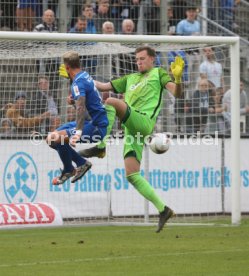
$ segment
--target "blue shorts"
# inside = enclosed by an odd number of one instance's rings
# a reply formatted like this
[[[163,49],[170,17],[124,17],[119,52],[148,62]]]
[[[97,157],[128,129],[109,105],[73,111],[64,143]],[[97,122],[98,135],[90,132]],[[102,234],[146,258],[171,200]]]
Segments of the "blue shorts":
[[[37,0],[19,0],[17,4],[17,8],[22,9],[31,7],[34,11],[35,10],[37,2]]]
[[[94,126],[92,123],[92,121],[85,121],[84,123],[84,127],[82,131],[82,134],[80,142],[83,143],[95,143],[101,141],[105,137],[107,130],[107,126],[103,127]],[[57,128],[57,131],[64,130],[66,130],[68,137],[70,137],[73,135],[74,135],[76,128],[76,121],[72,121],[64,124]]]

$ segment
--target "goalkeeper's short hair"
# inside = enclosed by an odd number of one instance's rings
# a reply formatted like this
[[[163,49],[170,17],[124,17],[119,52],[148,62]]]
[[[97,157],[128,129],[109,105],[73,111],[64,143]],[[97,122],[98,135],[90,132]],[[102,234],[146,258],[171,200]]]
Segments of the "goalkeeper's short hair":
[[[138,47],[135,51],[135,55],[136,54],[143,51],[147,51],[147,54],[152,57],[156,57],[156,53],[154,49],[148,46],[142,46]]]

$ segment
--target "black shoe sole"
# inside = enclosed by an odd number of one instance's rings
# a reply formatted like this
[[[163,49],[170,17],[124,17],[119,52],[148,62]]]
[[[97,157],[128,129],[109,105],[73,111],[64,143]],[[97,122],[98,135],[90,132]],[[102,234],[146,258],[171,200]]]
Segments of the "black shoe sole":
[[[84,173],[84,174],[81,175],[77,177],[76,175],[73,179],[72,181],[71,179],[71,183],[75,183],[75,182],[83,177],[87,172],[87,171],[91,169],[92,165],[93,164],[89,164],[87,168]]]
[[[165,218],[163,224],[159,227],[158,228],[156,231],[156,233],[158,233],[163,230],[164,226],[169,219],[175,216],[176,216],[176,215],[173,210],[169,209],[169,210],[166,217]]]
[[[72,174],[72,175],[62,182],[60,183],[55,183],[54,179],[55,181],[55,177],[52,181],[52,185],[55,186],[63,185],[66,181],[72,177],[74,177],[74,174]]]

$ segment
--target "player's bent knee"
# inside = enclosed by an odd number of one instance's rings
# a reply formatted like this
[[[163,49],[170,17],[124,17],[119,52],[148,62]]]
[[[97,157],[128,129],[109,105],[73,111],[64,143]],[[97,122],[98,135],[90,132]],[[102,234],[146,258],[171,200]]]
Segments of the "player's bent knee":
[[[110,105],[115,107],[116,103],[117,103],[117,99],[110,97],[111,98],[107,98],[105,102],[105,104]]]
[[[122,120],[126,112],[127,108],[127,104],[122,100],[114,98],[108,98],[105,103],[106,105],[110,105],[110,106],[114,107],[114,108],[116,111],[117,116]]]
[[[125,106],[126,108],[126,103],[122,100],[121,99],[113,98],[109,97],[111,98],[108,98],[105,102],[106,105],[110,105],[114,107],[115,108],[120,108],[121,106]]]
[[[49,146],[53,148],[55,148],[55,147],[58,143],[59,139],[57,138],[59,138],[59,134],[57,132],[53,132],[51,133],[47,136],[46,141]]]

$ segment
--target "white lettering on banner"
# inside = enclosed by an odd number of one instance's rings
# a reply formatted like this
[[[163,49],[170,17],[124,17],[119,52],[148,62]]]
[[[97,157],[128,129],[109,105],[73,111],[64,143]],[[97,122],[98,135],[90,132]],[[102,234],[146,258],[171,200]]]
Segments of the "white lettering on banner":
[[[20,209],[20,210],[25,213],[24,214],[25,216],[24,221],[28,223],[37,222],[37,217],[35,211],[30,212],[30,210],[29,205],[25,204],[19,204],[21,205],[16,205],[16,207]]]
[[[0,211],[0,225],[4,223],[4,218],[3,213],[4,212]]]
[[[50,217],[47,217],[45,211],[44,213],[43,207],[42,209],[40,204],[36,206],[42,216],[40,219],[40,221],[44,223],[49,222],[50,222]],[[53,210],[51,209],[50,209],[51,211]],[[53,213],[54,215],[54,212]],[[54,217],[53,218],[54,220]]]
[[[21,224],[36,224],[53,223],[54,220],[56,215],[54,211],[51,207],[46,204],[40,203],[22,203],[20,204],[0,204],[0,226],[2,225]]]
[[[63,218],[78,217],[85,217],[108,216],[111,201],[112,213],[118,216],[143,214],[144,210],[142,197],[127,180],[123,162],[123,143],[121,138],[118,144],[107,145],[107,155],[105,159],[96,159],[92,168],[83,178],[74,183],[69,180],[62,185],[58,186],[52,185],[52,179],[60,174],[61,162],[56,152],[50,149],[45,142],[38,146],[30,146],[30,140],[5,140],[5,147],[0,147],[0,175],[6,175],[4,188],[0,194],[0,202],[11,206],[7,208],[0,207],[0,227],[9,221],[9,225],[19,221],[19,225],[36,225],[36,221],[44,225],[48,225],[50,220],[48,215],[42,206],[31,207],[24,207],[21,202],[32,202],[33,198],[26,196],[23,201],[17,201],[23,198],[23,182],[19,189],[16,185],[14,191],[18,191],[18,197],[11,193],[12,181],[4,170],[4,165],[17,153],[20,148],[29,155],[37,167],[38,176],[37,187],[32,186],[32,171],[28,171],[30,178],[24,182],[26,186],[36,191],[36,200],[42,202],[47,201],[58,208]],[[224,206],[225,212],[229,212],[231,208],[231,157],[230,152],[231,144],[229,139],[225,139],[225,159],[223,163],[227,166],[222,167],[221,144],[220,139],[217,146],[208,146],[203,143],[199,145],[182,145],[172,138],[175,143],[166,154],[159,155],[149,152],[149,167],[148,178],[149,182],[161,198],[171,206],[177,212],[182,214],[208,212],[221,212],[221,187],[224,187]],[[249,140],[241,139],[242,158],[241,163],[241,204],[243,212],[249,212],[249,170],[248,166]],[[16,169],[13,161],[8,168],[11,174]],[[11,202],[20,202],[19,207],[12,207]],[[77,145],[79,150],[86,147],[85,145]],[[141,175],[146,173],[141,169]],[[140,168],[144,168],[143,161]],[[21,216],[22,211],[25,216]]]
[[[1,205],[3,206],[3,210],[5,210],[6,214],[4,217],[4,223],[10,224],[17,223],[24,223],[24,219],[22,219],[18,212],[15,211],[14,208],[8,205]]]

